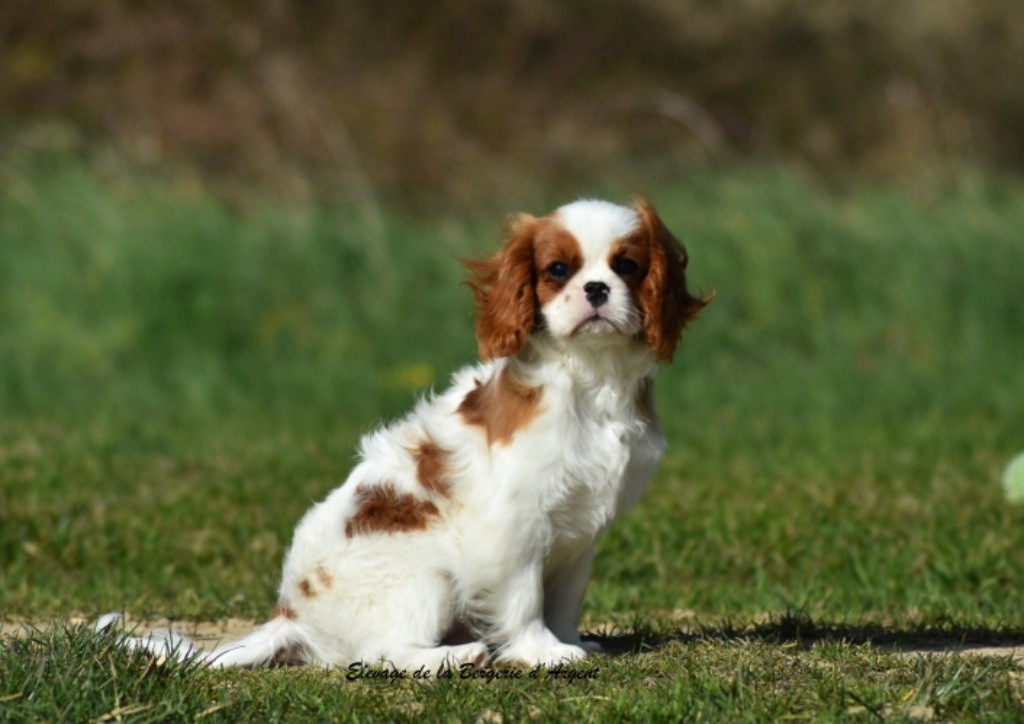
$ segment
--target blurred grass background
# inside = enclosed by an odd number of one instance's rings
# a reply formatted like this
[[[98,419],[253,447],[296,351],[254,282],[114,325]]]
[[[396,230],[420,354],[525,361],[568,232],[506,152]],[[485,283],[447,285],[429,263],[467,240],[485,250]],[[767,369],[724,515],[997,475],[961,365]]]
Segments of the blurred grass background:
[[[604,543],[587,606],[597,616],[651,608],[743,617],[792,606],[833,618],[879,615],[898,620],[1024,625],[1017,599],[1024,553],[1013,537],[1023,513],[1003,504],[997,478],[1008,457],[1024,447],[1024,284],[1023,88],[1014,70],[1024,66],[1024,11],[1010,0],[873,2],[607,2],[371,3],[15,2],[0,6],[0,611],[29,614],[117,608],[191,616],[263,615],[271,608],[280,558],[297,517],[345,476],[358,434],[407,409],[416,395],[475,357],[471,301],[455,259],[493,250],[505,211],[543,212],[578,195],[648,195],[690,250],[692,283],[718,296],[685,337],[677,361],[660,375],[657,396],[671,451],[648,498]]]
[[[352,218],[359,214],[343,206],[260,204],[239,215],[214,197],[183,192],[162,182],[100,182],[88,168],[64,162],[9,167],[0,212],[0,272],[4,280],[0,306],[0,403],[8,412],[82,419],[106,411],[126,416],[181,415],[194,419],[252,415],[275,422],[288,413],[319,425],[339,414],[372,417],[380,408],[407,404],[410,391],[429,385],[474,356],[471,303],[455,258],[489,253],[499,237],[500,219],[418,220],[390,212],[379,239]],[[749,405],[762,403],[765,415],[782,402],[790,412],[769,424],[806,427],[821,437],[826,418],[891,417],[930,410],[934,416],[981,410],[996,417],[1019,414],[1022,289],[1024,207],[1020,186],[978,178],[923,204],[890,187],[862,185],[845,193],[825,193],[787,172],[751,168],[746,171],[691,173],[654,197],[667,221],[692,248],[691,283],[719,295],[686,339],[675,385],[696,415],[750,415]]]

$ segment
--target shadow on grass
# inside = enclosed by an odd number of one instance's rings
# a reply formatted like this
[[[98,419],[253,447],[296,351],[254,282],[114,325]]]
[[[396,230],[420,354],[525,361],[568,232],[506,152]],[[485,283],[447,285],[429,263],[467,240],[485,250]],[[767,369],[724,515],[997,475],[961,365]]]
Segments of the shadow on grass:
[[[599,642],[607,653],[617,655],[655,652],[674,642],[689,644],[701,642],[761,642],[778,645],[794,643],[806,650],[817,644],[829,642],[871,647],[894,653],[979,653],[1010,656],[1024,660],[1024,629],[964,625],[951,622],[894,627],[876,623],[856,624],[817,622],[802,613],[787,613],[763,623],[740,626],[731,622],[710,626],[700,626],[696,631],[660,631],[642,622],[636,623],[627,632],[595,633],[583,636],[584,640]]]

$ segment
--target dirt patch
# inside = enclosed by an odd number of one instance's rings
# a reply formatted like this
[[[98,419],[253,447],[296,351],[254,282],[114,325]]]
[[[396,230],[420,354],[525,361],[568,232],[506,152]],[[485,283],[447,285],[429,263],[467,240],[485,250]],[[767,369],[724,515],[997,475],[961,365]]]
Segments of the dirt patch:
[[[907,644],[896,646],[882,646],[878,648],[900,655],[910,656],[944,654],[949,655],[954,654],[966,656],[989,657],[1007,657],[1016,663],[1024,663],[1024,643],[1017,645],[977,645],[967,644],[963,645],[933,644],[921,643],[923,644]]]

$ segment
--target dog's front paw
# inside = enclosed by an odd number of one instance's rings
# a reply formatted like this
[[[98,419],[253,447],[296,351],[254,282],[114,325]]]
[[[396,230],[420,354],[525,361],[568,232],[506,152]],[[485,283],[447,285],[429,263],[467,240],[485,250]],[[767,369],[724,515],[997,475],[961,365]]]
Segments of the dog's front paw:
[[[559,636],[559,640],[564,644],[581,648],[587,653],[604,653],[606,649],[597,641],[583,641],[576,632],[572,632],[572,634],[567,636]]]
[[[554,646],[550,646],[542,653],[529,662],[534,665],[539,664],[549,667],[571,663],[586,658],[587,652],[583,647],[567,644],[559,644]]]
[[[509,663],[516,662],[531,666],[542,665],[549,667],[570,663],[587,657],[587,653],[582,647],[563,643],[555,643],[553,644],[517,646],[504,651],[499,657],[499,661]]]
[[[537,662],[549,666],[568,663],[586,658],[587,654],[585,647],[566,644],[561,644],[547,650],[541,660]]]

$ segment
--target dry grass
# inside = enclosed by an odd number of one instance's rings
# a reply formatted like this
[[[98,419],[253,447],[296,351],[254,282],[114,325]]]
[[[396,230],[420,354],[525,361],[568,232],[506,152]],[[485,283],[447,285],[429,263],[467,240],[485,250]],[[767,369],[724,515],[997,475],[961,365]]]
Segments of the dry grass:
[[[523,206],[552,184],[592,185],[595,179],[626,178],[633,190],[648,190],[652,176],[673,177],[693,164],[750,154],[798,160],[825,171],[852,166],[876,172],[949,174],[966,162],[1024,169],[1024,92],[1012,69],[1024,67],[1024,6],[1014,0],[910,0],[906,2],[740,2],[550,3],[510,0],[468,6],[454,0],[382,5],[366,0],[334,4],[183,2],[168,4],[7,4],[0,12],[0,105],[23,121],[0,128],[9,137],[27,121],[57,120],[57,135],[94,154],[93,140],[111,140],[145,167],[160,168],[182,160],[219,180],[258,179],[299,196],[338,190],[374,216],[378,195],[481,203],[495,197]],[[27,143],[53,143],[54,132],[40,140],[33,130]]]

